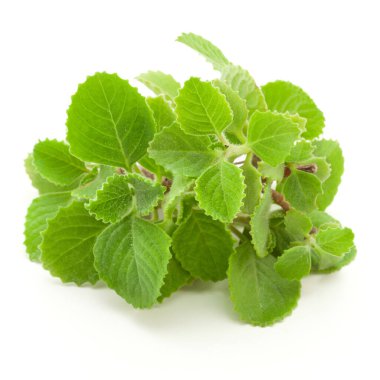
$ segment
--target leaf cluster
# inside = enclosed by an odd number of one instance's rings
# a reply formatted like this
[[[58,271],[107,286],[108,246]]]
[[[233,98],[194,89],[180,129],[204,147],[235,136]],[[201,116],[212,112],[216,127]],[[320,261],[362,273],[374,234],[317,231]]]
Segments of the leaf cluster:
[[[210,82],[192,76],[182,85],[170,75],[157,71],[146,72],[137,78],[153,92],[154,96],[145,98],[129,82],[115,74],[95,73],[78,86],[67,112],[67,137],[65,141],[47,140],[38,142],[25,162],[26,171],[40,194],[28,208],[25,226],[25,245],[31,260],[41,262],[44,268],[64,282],[95,284],[100,279],[135,308],[148,308],[170,296],[173,292],[197,279],[204,281],[220,281],[228,278],[231,299],[241,319],[255,325],[264,326],[273,324],[292,312],[299,298],[302,278],[312,273],[326,273],[336,271],[352,261],[356,253],[353,232],[325,212],[336,194],[343,172],[343,157],[338,142],[321,138],[325,122],[323,114],[305,91],[290,82],[275,81],[259,87],[246,69],[230,62],[218,48],[201,37],[191,33],[181,35],[177,40],[202,54],[220,75]]]

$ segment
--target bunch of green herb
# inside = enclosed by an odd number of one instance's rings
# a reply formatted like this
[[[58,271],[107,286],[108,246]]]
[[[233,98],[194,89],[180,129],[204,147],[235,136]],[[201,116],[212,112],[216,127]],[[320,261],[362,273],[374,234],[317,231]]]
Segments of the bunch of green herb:
[[[218,281],[228,278],[231,300],[241,319],[254,325],[270,325],[288,315],[297,304],[301,287],[300,280],[311,273],[327,273],[335,271],[352,261],[356,253],[353,233],[324,211],[334,198],[343,172],[343,155],[337,142],[320,138],[324,125],[324,117],[311,98],[299,87],[284,81],[275,81],[259,87],[247,71],[229,61],[217,47],[201,37],[190,33],[177,39],[202,54],[221,75],[218,79],[207,82],[193,76],[181,86],[171,75],[150,71],[136,78],[156,94],[145,98],[125,80],[114,74],[96,73],[79,86],[67,111],[67,141],[46,140],[37,143],[26,161],[26,170],[40,194],[29,207],[25,225],[26,247],[31,260],[41,262],[44,268],[64,282],[95,284],[100,279],[135,308],[150,308],[193,280]]]

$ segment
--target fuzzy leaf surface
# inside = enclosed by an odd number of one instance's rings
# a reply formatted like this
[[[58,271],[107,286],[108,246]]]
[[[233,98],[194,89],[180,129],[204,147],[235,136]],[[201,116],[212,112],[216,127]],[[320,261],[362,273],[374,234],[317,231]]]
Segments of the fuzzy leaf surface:
[[[154,98],[147,98],[147,102],[149,106],[153,113],[154,118],[156,123],[156,127],[157,131],[161,131],[163,127],[169,126],[176,120],[176,116],[174,112],[170,106],[166,101],[163,96],[159,96]]]
[[[171,75],[158,71],[149,71],[140,75],[136,79],[138,80],[151,90],[158,95],[164,95],[173,100],[178,94],[178,92],[181,86]]]
[[[292,237],[296,241],[302,241],[309,233],[312,229],[313,225],[309,217],[305,214],[295,209],[290,209],[286,214],[284,220],[285,226],[287,231]]]
[[[289,280],[300,280],[309,274],[311,269],[311,259],[310,248],[306,246],[295,246],[285,251],[277,260],[274,267],[277,272],[283,277]]]
[[[252,215],[260,199],[262,188],[261,176],[257,169],[248,161],[246,160],[242,167],[244,179],[245,187],[245,193],[243,209],[244,212],[250,215]]]
[[[328,228],[319,231],[316,236],[316,242],[321,249],[333,255],[340,256],[346,253],[351,249],[354,244],[354,235],[351,229],[347,228]]]

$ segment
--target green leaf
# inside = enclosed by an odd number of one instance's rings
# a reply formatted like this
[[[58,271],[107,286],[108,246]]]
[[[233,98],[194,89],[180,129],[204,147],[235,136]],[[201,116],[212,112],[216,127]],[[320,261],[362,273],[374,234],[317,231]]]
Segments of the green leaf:
[[[291,235],[294,241],[302,241],[310,232],[313,226],[311,221],[309,217],[303,213],[295,209],[291,209],[286,213],[284,221],[287,232]]]
[[[244,179],[245,186],[245,193],[243,209],[242,210],[246,213],[250,215],[254,212],[255,208],[260,200],[262,188],[261,176],[257,169],[252,165],[248,156],[248,158],[242,167]]]
[[[286,159],[286,162],[299,163],[299,162],[308,161],[312,160],[313,156],[313,152],[314,148],[311,142],[304,140],[300,140],[293,146],[289,154]]]
[[[323,187],[323,182],[327,180],[329,177],[331,173],[331,167],[330,165],[325,158],[319,157],[314,157],[313,159],[306,161],[302,163],[303,165],[308,164],[314,164],[316,167],[316,172],[313,174],[319,178],[322,183],[322,189]],[[317,202],[318,204],[318,199]]]
[[[193,277],[205,280],[219,281],[225,278],[228,265],[228,259],[233,251],[233,246],[234,242],[231,235],[226,229],[224,224],[209,217],[202,212],[194,210],[189,217],[180,225],[173,235],[173,250],[177,259],[179,260],[184,269],[191,273]]]
[[[289,280],[299,280],[309,274],[311,269],[311,259],[310,248],[306,246],[295,246],[285,251],[284,254],[279,257],[274,267],[277,272],[283,277]]]
[[[263,161],[259,161],[261,162],[258,162],[258,170],[262,176],[279,182],[283,179],[285,166],[284,164],[280,164],[276,166],[272,166]]]
[[[322,187],[321,182],[318,177],[310,173],[298,170],[294,170],[289,177],[287,177],[277,186],[277,190],[282,193],[283,193],[286,199],[294,208],[307,213],[313,211],[316,207],[316,199],[322,192]]]
[[[319,251],[317,254],[319,261],[313,267],[313,272],[328,274],[339,270],[345,266],[349,264],[355,259],[357,252],[356,248],[354,245],[347,253],[342,256],[338,256],[332,255],[326,252]]]
[[[134,192],[137,212],[142,216],[148,215],[158,204],[164,197],[165,187],[158,183],[156,183],[149,179],[138,174],[128,174],[126,179],[133,188],[134,188]]]
[[[242,130],[248,116],[248,112],[247,108],[246,101],[241,98],[237,91],[233,90],[228,84],[223,81],[219,80],[214,80],[213,83],[216,87],[218,87],[222,94],[225,95],[227,101],[231,109],[233,114],[233,118],[231,123],[227,126],[226,132],[235,134],[242,142],[245,140]]]
[[[319,229],[323,229],[326,226],[332,226],[339,227],[341,226],[339,222],[326,212],[318,210],[314,210],[308,215],[312,222],[313,226],[314,226]]]
[[[192,280],[192,276],[187,271],[183,269],[181,265],[176,258],[172,256],[169,262],[167,270],[168,271],[164,279],[164,283],[160,290],[161,295],[158,297],[158,301],[161,302],[166,298],[171,296],[175,292],[179,289],[187,284]]]
[[[225,96],[221,93],[219,89],[215,87],[209,82],[204,82],[197,78],[192,77],[185,82],[184,86],[180,91],[178,96],[175,100],[176,106],[175,110],[177,115],[178,121],[182,129],[187,133],[195,135],[206,135],[213,134],[220,135],[223,130],[232,122],[232,112],[228,104]]]
[[[339,145],[336,141],[330,140],[321,140],[319,141],[315,141],[313,144],[315,148],[315,154],[322,157],[325,157],[331,168],[331,172],[329,177],[323,182],[322,186],[323,190],[323,194],[319,195],[317,200],[317,204],[319,209],[324,210],[331,204],[337,192],[341,179],[344,169],[344,160],[343,155],[341,149]]]
[[[151,90],[158,95],[164,95],[173,100],[178,94],[178,92],[181,86],[171,75],[158,71],[149,71],[140,75],[136,79],[138,80]]]
[[[271,233],[269,225],[270,212],[272,204],[271,189],[269,185],[265,189],[263,196],[258,204],[255,209],[250,221],[251,229],[250,233],[252,237],[252,243],[259,257],[265,257],[269,252],[268,248],[270,241],[271,237]]]
[[[197,177],[207,168],[214,163],[217,157],[217,153],[208,148],[211,142],[208,136],[195,136],[187,134],[179,128],[178,124],[174,123],[172,126],[164,128],[161,132],[157,133],[152,141],[148,150],[150,155],[156,162],[172,172],[176,174],[192,177]]]
[[[73,190],[72,193],[73,196],[80,199],[91,199],[95,197],[98,190],[100,190],[107,179],[115,174],[115,168],[113,167],[101,165],[101,166],[95,169],[96,175],[89,178],[84,177],[79,187]]]
[[[70,192],[65,192],[61,193],[54,193],[42,195],[32,201],[31,205],[29,206],[26,218],[24,234],[25,238],[24,244],[31,260],[34,261],[39,262],[41,257],[41,252],[39,247],[42,241],[41,233],[46,230],[49,218],[50,220],[57,214],[60,207],[66,207],[72,200]]]
[[[136,308],[149,308],[155,303],[160,294],[160,290],[163,284],[171,254],[169,250],[171,239],[162,229],[148,221],[130,215],[125,219],[106,228],[98,238],[94,248],[95,264],[101,279],[112,289]]]
[[[347,228],[327,228],[319,231],[316,235],[316,244],[323,250],[333,255],[340,256],[346,253],[351,249],[354,244],[354,235],[351,229]]]
[[[47,229],[42,234],[43,240],[41,246],[42,255],[41,260],[45,269],[49,270],[52,275],[59,278],[64,282],[73,282],[80,285],[86,282],[95,283],[98,279],[98,275],[94,267],[93,248],[97,237],[106,225],[92,217],[85,208],[83,203],[75,201],[65,208],[60,208],[58,212],[54,218],[48,221]]]
[[[76,182],[83,174],[88,172],[83,162],[77,159],[77,158],[70,154],[68,145],[61,141],[53,140],[44,140],[46,141],[41,141],[35,145],[33,153],[33,163],[36,169],[41,176],[50,182],[61,186],[70,185]]]
[[[114,174],[114,176],[108,178],[101,189],[97,191],[96,198],[90,200],[86,207],[91,214],[95,215],[98,220],[102,220],[107,223],[109,222],[114,223],[122,219],[132,211],[133,207],[133,196],[129,184],[129,177]]]
[[[128,168],[145,154],[149,142],[153,137],[155,130],[155,126],[152,114],[147,105],[144,98],[138,93],[137,89],[131,86],[127,80],[123,80],[115,74],[98,73],[89,77],[84,83],[80,84],[76,93],[72,98],[72,102],[68,110],[67,126],[68,130],[67,139],[70,145],[71,153],[85,161]]]
[[[307,139],[312,139],[319,136],[321,134],[324,127],[324,117],[322,112],[317,107],[313,100],[299,87],[285,81],[276,81],[265,84],[262,88],[267,104],[270,110],[281,112],[297,113],[302,117],[307,118],[306,131],[302,136]]]
[[[176,120],[176,116],[169,104],[165,101],[164,97],[161,96],[153,98],[147,98],[147,102],[149,106],[153,113],[154,118],[156,123],[157,131],[161,131],[164,126],[169,126]]]
[[[29,154],[24,162],[26,172],[31,180],[32,184],[38,191],[40,195],[49,193],[62,192],[70,190],[78,186],[78,183],[76,182],[71,185],[67,186],[62,186],[56,185],[43,178],[38,172],[35,167],[33,161],[33,155]]]
[[[299,135],[299,130],[296,124],[282,115],[270,112],[262,112],[256,111],[250,118],[248,130],[248,145],[254,152],[258,156],[264,161],[272,166],[276,166],[284,162],[286,158],[289,154],[295,142]]]
[[[261,259],[257,257],[251,244],[247,242],[238,247],[235,253],[231,255],[228,273],[229,288],[232,302],[236,311],[242,320],[251,324],[259,326],[267,326],[279,321],[288,316],[295,307],[300,296],[300,283],[297,281],[290,281],[280,276],[274,269],[275,258],[269,255]]]
[[[199,53],[206,58],[206,60],[212,64],[215,70],[221,70],[224,66],[229,64],[228,59],[224,55],[219,48],[218,48],[209,41],[200,36],[193,33],[184,33],[176,39],[178,41],[188,46]]]
[[[207,215],[226,223],[230,223],[239,211],[243,204],[244,192],[245,187],[243,174],[241,169],[230,163],[225,161],[221,161],[204,172],[196,181],[196,188],[195,186],[196,197],[200,207],[204,210]]]
[[[267,107],[265,99],[260,87],[257,86],[254,80],[249,73],[241,67],[236,65],[231,64],[226,66],[222,69],[222,80],[229,84],[233,90],[237,91],[242,99],[246,100],[247,105],[248,109],[252,112],[256,110],[265,111],[267,110]]]

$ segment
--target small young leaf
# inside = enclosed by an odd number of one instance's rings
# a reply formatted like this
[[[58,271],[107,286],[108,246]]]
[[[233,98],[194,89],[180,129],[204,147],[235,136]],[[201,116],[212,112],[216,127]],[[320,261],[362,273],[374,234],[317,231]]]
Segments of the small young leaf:
[[[263,177],[272,179],[279,182],[283,179],[285,166],[284,164],[280,164],[276,166],[272,166],[263,161],[259,161],[261,162],[258,162],[258,170]]]
[[[61,141],[53,140],[47,140],[39,142],[35,145],[33,153],[34,165],[40,175],[50,182],[61,186],[70,185],[76,182],[84,173],[88,172],[83,162],[70,154],[68,145]]]
[[[313,174],[298,170],[294,170],[289,177],[285,178],[277,187],[278,191],[284,194],[287,201],[289,201],[292,206],[297,209],[304,212],[310,212],[316,208],[316,199],[322,192],[321,180]]]
[[[86,207],[90,213],[96,216],[96,218],[105,222],[110,222],[114,223],[122,219],[132,211],[133,207],[133,196],[129,184],[129,180],[126,176],[116,175],[108,178],[106,182],[101,189],[97,191],[95,199],[91,199]]]
[[[310,232],[313,226],[311,221],[309,217],[298,210],[292,209],[287,212],[284,219],[285,226],[287,231],[292,237],[294,241],[302,241]]]
[[[309,274],[311,269],[311,259],[310,248],[306,246],[295,246],[285,251],[283,255],[278,258],[276,263],[274,266],[276,271],[283,277],[289,280],[301,280],[301,278]]]
[[[314,226],[319,229],[324,229],[325,226],[330,226],[341,227],[340,223],[330,215],[327,213],[323,211],[318,210],[314,210],[308,215],[312,222],[313,226]]]
[[[164,128],[162,131],[156,134],[148,149],[149,154],[156,162],[172,172],[176,174],[192,177],[197,177],[206,169],[215,162],[217,155],[216,151],[210,150],[209,146],[211,142],[208,136],[199,136],[189,135],[180,129],[176,122],[172,126]]]
[[[47,229],[42,234],[43,240],[41,246],[42,255],[41,260],[44,268],[50,271],[52,275],[58,277],[64,282],[73,282],[80,285],[86,282],[95,283],[98,279],[98,275],[94,267],[93,247],[97,237],[106,226],[105,224],[90,216],[83,203],[75,201],[65,208],[60,208],[58,212],[54,218],[48,221]]]
[[[286,159],[286,162],[298,163],[310,160],[312,160],[313,156],[313,152],[314,148],[311,142],[304,140],[300,140],[293,146],[290,152]]]
[[[143,216],[147,215],[158,205],[159,201],[163,199],[165,190],[165,187],[158,183],[156,183],[149,179],[138,174],[128,174],[126,179],[130,185],[134,188],[134,193],[136,201],[136,209],[139,215]]]
[[[286,158],[289,154],[294,144],[300,133],[297,125],[287,118],[282,115],[270,112],[262,112],[256,111],[250,118],[248,130],[248,145],[254,152],[258,156],[264,161],[272,166],[276,166],[284,162]]]
[[[329,274],[339,270],[345,266],[349,264],[355,259],[357,253],[357,249],[354,245],[347,253],[342,256],[336,256],[320,250],[317,254],[319,258],[318,263],[313,263],[313,271],[319,273]]]
[[[237,248],[236,252],[230,257],[230,261],[228,273],[229,288],[232,302],[236,311],[242,320],[251,324],[259,326],[267,326],[279,321],[289,315],[296,306],[300,295],[300,283],[297,281],[290,281],[280,276],[274,269],[275,259],[273,256],[269,255],[261,259],[257,257],[251,244],[247,242]]]
[[[176,112],[180,126],[187,133],[195,135],[206,135],[213,134],[220,135],[225,128],[232,122],[232,112],[230,107],[227,102],[226,97],[221,93],[219,89],[215,87],[209,82],[204,82],[199,79],[194,77],[185,82],[184,87],[180,90],[179,95],[175,100],[176,106]]]
[[[123,80],[117,74],[97,73],[89,77],[84,83],[80,84],[76,93],[72,98],[72,102],[67,112],[68,116],[67,123],[68,130],[67,137],[72,154],[85,161],[120,167],[128,168],[146,153],[149,141],[154,137],[155,125],[152,114],[143,97],[138,93],[137,89],[131,86],[127,80]]]
[[[200,206],[208,216],[226,223],[230,223],[234,218],[242,206],[242,201],[244,197],[244,191],[245,187],[243,175],[241,169],[230,163],[225,161],[221,161],[204,172],[196,181],[196,188],[195,186],[196,198]]]
[[[268,83],[264,86],[262,88],[267,104],[270,110],[281,112],[297,113],[302,117],[307,118],[306,129],[302,136],[307,139],[312,139],[317,137],[321,134],[324,127],[324,117],[322,112],[317,107],[313,100],[299,87],[285,81],[277,81]]]
[[[188,46],[196,51],[206,58],[213,66],[215,70],[221,70],[225,65],[230,64],[228,60],[221,51],[221,50],[214,45],[209,41],[200,36],[193,33],[184,33],[176,39],[178,41]]]
[[[222,79],[231,86],[231,88],[239,93],[240,97],[246,101],[248,109],[252,112],[256,110],[262,111],[266,111],[267,107],[265,99],[263,94],[260,88],[256,84],[254,80],[249,73],[241,67],[233,64],[228,64],[221,70],[222,74]]]
[[[159,96],[154,98],[147,98],[147,102],[149,107],[152,111],[156,123],[157,131],[161,131],[163,127],[169,126],[176,120],[176,116],[174,112],[170,106],[165,100],[163,96]]]
[[[268,185],[265,190],[264,194],[259,203],[256,207],[253,214],[251,218],[251,229],[252,243],[259,257],[264,257],[269,254],[268,248],[270,241],[271,237],[271,232],[269,226],[269,222],[270,212],[272,204],[271,189],[269,185]]]
[[[322,186],[323,190],[323,194],[319,195],[317,201],[318,209],[325,210],[329,204],[330,205],[334,198],[339,186],[344,169],[344,162],[343,155],[341,149],[339,145],[336,141],[328,140],[320,140],[313,143],[315,147],[315,154],[322,157],[325,157],[331,168],[331,172],[329,177],[323,182]]]
[[[319,231],[316,236],[316,242],[321,249],[333,255],[340,256],[346,253],[351,249],[354,244],[354,235],[351,229],[347,228],[328,228]]]
[[[160,294],[160,290],[163,284],[171,254],[169,250],[171,239],[162,229],[148,221],[130,215],[123,220],[106,228],[98,238],[94,248],[95,264],[101,279],[112,289],[136,308],[149,308],[155,303]]]
[[[233,250],[233,239],[223,223],[214,220],[202,212],[193,210],[189,217],[180,225],[173,235],[173,250],[176,257],[182,265],[193,277],[205,280],[219,281],[225,278],[228,265],[228,259]]]
[[[164,283],[160,290],[161,295],[158,298],[158,302],[162,302],[166,298],[171,296],[175,292],[179,289],[187,284],[192,280],[192,276],[187,271],[183,269],[181,265],[176,258],[172,256],[169,262],[167,269],[168,271],[164,279]]]
[[[70,192],[65,192],[61,193],[54,193],[42,195],[34,200],[29,207],[26,218],[24,236],[25,234],[25,244],[27,253],[32,261],[40,261],[41,253],[39,246],[42,241],[41,233],[46,230],[49,218],[50,220],[57,214],[60,207],[66,207],[72,200]]]
[[[181,86],[171,75],[158,71],[149,71],[139,75],[136,79],[142,83],[156,94],[159,95],[164,95],[172,100],[176,97]]]
[[[248,159],[242,167],[245,185],[245,193],[243,209],[242,210],[249,215],[253,214],[254,211],[260,199],[262,189],[262,185],[261,176],[257,169],[254,167]]]

